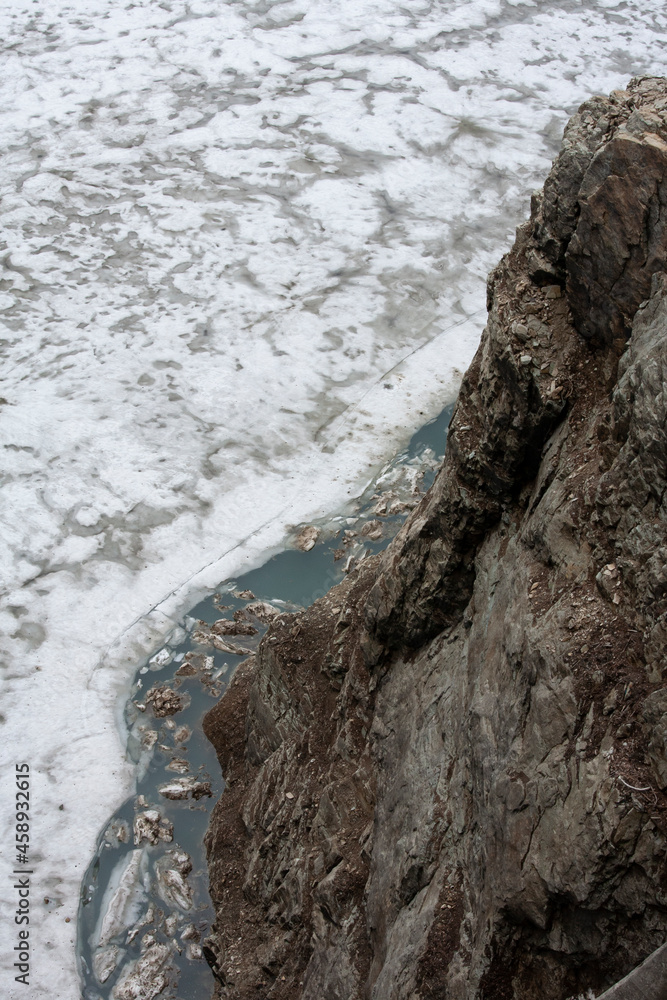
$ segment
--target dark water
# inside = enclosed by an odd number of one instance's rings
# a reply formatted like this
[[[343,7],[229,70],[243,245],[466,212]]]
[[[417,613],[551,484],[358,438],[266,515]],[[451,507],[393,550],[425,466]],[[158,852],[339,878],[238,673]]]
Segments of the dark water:
[[[437,418],[420,429],[367,490],[342,513],[319,525],[319,540],[309,552],[289,549],[269,559],[263,566],[220,586],[217,592],[195,606],[161,652],[139,667],[125,714],[128,733],[128,754],[138,767],[137,791],[109,820],[83,882],[78,923],[80,969],[83,1000],[125,1000],[124,980],[141,956],[164,956],[153,986],[143,986],[142,1000],[158,995],[173,1000],[200,1000],[212,991],[213,979],[199,947],[213,920],[203,843],[211,808],[225,788],[214,753],[202,730],[202,717],[223,694],[237,665],[257,646],[268,624],[252,612],[257,600],[269,603],[278,613],[308,606],[343,578],[355,562],[384,548],[432,482],[443,455],[452,406],[448,406]],[[236,652],[218,650],[207,641],[206,625],[240,616],[257,631],[252,635],[221,636]],[[152,810],[159,814],[159,825],[173,825],[173,840],[133,842],[134,816]],[[185,852],[192,867],[183,878],[192,898],[173,896],[160,885],[159,871],[178,869],[179,855],[172,852]],[[155,707],[146,696],[155,688],[165,686],[184,704],[174,715],[156,718]],[[158,788],[176,780],[190,778],[212,794],[173,800],[165,797]],[[123,866],[128,866],[123,890],[116,891]],[[107,976],[98,963],[109,958]],[[116,922],[110,925],[110,911],[116,912]],[[115,891],[115,907],[109,905]]]

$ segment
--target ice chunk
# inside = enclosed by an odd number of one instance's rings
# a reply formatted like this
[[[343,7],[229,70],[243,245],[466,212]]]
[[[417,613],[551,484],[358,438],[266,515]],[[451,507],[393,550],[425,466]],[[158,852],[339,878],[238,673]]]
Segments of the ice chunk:
[[[186,879],[192,869],[192,863],[190,857],[186,852],[178,850],[176,851],[169,851],[156,862],[156,872],[159,895],[167,904],[186,911],[191,909],[193,902],[193,891]]]
[[[140,909],[146,898],[142,882],[142,876],[144,865],[144,852],[140,849],[131,852],[128,857],[122,859],[113,871],[101,905],[101,919],[97,933],[94,937],[94,943],[97,947],[102,948],[121,935],[137,920]]]

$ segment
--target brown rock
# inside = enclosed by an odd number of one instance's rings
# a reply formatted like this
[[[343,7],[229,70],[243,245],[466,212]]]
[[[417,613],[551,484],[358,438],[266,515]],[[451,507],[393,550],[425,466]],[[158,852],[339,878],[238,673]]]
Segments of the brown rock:
[[[381,558],[367,559],[324,598],[300,615],[280,615],[205,722],[228,785],[207,834],[211,894],[218,918],[203,948],[217,978],[219,1000],[427,1000],[557,1000],[608,988],[663,943],[667,934],[667,891],[663,874],[667,849],[667,499],[667,283],[664,278],[659,132],[667,106],[667,81],[637,81],[611,98],[586,103],[567,128],[562,153],[514,246],[489,279],[489,320],[479,350],[462,383],[442,468],[429,491]],[[598,228],[614,212],[610,247]]]

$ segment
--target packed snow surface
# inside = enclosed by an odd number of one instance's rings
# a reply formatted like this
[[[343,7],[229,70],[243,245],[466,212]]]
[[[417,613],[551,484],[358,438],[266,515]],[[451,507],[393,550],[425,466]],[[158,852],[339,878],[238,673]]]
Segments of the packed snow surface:
[[[409,0],[260,0],[134,0],[4,0],[1,10],[0,188],[5,247],[0,258],[1,373],[2,673],[2,842],[0,952],[6,997],[27,995],[13,977],[16,893],[8,873],[14,862],[14,763],[29,762],[32,776],[31,997],[73,1000],[78,996],[74,943],[79,883],[100,826],[133,785],[115,716],[138,660],[157,647],[196,596],[280,546],[290,526],[318,516],[355,494],[396,446],[452,397],[477,344],[484,319],[484,282],[548,170],[568,115],[589,95],[622,87],[631,75],[662,72],[666,22],[663,0]]]

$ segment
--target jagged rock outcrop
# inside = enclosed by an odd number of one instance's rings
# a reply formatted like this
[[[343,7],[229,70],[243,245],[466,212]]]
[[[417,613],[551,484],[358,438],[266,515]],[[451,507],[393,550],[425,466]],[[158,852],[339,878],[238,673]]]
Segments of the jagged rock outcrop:
[[[368,560],[342,584],[302,614],[280,616],[205,723],[229,786],[214,811],[207,839],[211,892],[218,917],[205,949],[218,980],[217,995],[232,1000],[427,1000],[555,1000],[612,985],[667,938],[667,393],[667,292],[663,187],[667,164],[667,80],[642,79],[610,97],[585,103],[566,130],[563,150],[516,243],[489,279],[489,319],[479,350],[462,384],[442,468],[434,485],[381,559]]]

